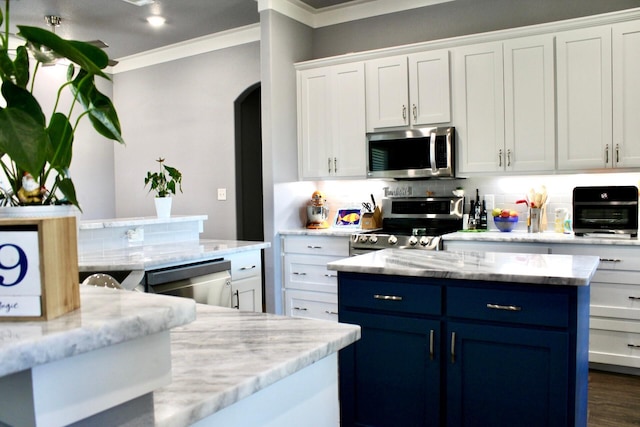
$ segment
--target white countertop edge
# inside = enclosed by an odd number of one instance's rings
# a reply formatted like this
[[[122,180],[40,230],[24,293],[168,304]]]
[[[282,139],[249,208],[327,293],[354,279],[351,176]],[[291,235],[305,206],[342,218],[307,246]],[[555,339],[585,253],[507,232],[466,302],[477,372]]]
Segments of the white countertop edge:
[[[586,244],[590,245],[595,244],[625,246],[640,246],[640,240],[636,237],[613,237],[605,235],[594,235],[576,236],[572,233],[565,234],[549,231],[538,233],[529,233],[525,231],[516,230],[509,232],[501,232],[497,230],[491,230],[479,232],[468,232],[460,231],[443,235],[441,240],[448,241],[480,241],[503,242],[538,243],[551,243],[556,244],[560,243],[569,244]]]
[[[157,224],[172,223],[196,221],[204,221],[208,219],[208,215],[176,215],[168,218],[160,218],[151,216],[147,217],[137,217],[121,218],[107,219],[85,220],[80,221],[79,226],[79,230],[86,230],[117,227],[137,226],[151,224]]]
[[[380,229],[343,228],[331,227],[333,228],[321,229],[308,229],[304,228],[279,230],[278,232],[281,236],[290,235],[297,235],[320,236],[336,236],[338,237],[347,236],[347,237],[357,233],[366,233],[378,230]]]
[[[48,321],[8,322],[0,322],[0,377],[40,365],[110,346],[126,341],[160,332],[190,323],[196,319],[195,303],[192,299],[171,297],[80,285],[81,304],[80,308]]]

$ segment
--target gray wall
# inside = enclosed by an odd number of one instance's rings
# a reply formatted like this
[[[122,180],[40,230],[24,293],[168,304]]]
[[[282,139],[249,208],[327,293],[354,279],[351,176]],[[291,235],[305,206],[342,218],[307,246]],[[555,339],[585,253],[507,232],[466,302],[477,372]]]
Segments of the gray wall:
[[[542,23],[604,13],[619,10],[640,7],[640,1],[636,0],[458,0],[454,1],[406,11],[390,15],[380,16],[321,28],[314,30],[313,51],[313,58],[320,58],[352,52],[356,52],[420,42]]]
[[[206,214],[210,218],[205,223],[203,238],[236,239],[234,140],[234,101],[246,88],[260,81],[259,43],[255,42],[118,74],[114,78],[114,95],[127,145],[115,148],[115,163],[116,215],[120,217],[155,216],[153,196],[144,185],[144,178],[149,170],[155,171],[158,165],[155,160],[159,157],[165,158],[168,165],[178,168],[183,174],[183,194],[178,193],[173,200],[172,215]],[[227,188],[227,201],[217,201],[217,188]]]
[[[268,10],[261,13],[261,50],[262,88],[263,164],[265,240],[272,242],[272,249],[265,252],[265,298],[268,312],[280,313],[282,306],[280,287],[281,279],[280,246],[277,234],[278,230],[290,227],[287,217],[278,213],[283,209],[291,209],[297,193],[290,188],[285,189],[287,182],[297,181],[297,160],[296,77],[293,63],[309,58],[310,54],[312,32],[310,28],[280,14]]]

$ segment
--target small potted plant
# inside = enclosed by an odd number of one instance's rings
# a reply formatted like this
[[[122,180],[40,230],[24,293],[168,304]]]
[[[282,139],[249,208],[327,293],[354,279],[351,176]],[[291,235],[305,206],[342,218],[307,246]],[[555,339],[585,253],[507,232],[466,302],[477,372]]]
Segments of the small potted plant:
[[[153,191],[156,193],[155,201],[157,216],[160,218],[166,218],[170,217],[172,199],[171,194],[175,195],[177,190],[182,191],[182,173],[176,168],[166,165],[163,158],[159,158],[155,161],[159,163],[159,171],[155,172],[148,171],[145,180],[145,186],[150,185],[149,193]]]

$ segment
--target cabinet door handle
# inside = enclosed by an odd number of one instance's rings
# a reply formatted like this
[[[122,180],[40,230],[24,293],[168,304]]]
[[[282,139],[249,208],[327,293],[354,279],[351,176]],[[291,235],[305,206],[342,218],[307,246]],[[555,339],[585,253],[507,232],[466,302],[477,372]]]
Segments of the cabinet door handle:
[[[511,151],[509,148],[507,151],[507,167],[510,167],[511,165]]]
[[[616,143],[616,149],[615,147],[616,155],[616,164],[620,162],[619,155],[620,148],[618,143],[617,145]]]
[[[334,173],[338,173],[337,161],[337,157],[334,157]]]
[[[330,174],[332,171],[332,164],[330,156],[328,159],[328,173]]]
[[[327,314],[334,315],[338,315],[338,312],[337,312],[326,310],[325,313]]]
[[[430,330],[429,339],[429,354],[430,360],[434,360],[434,338],[435,332],[434,330]]]
[[[334,278],[338,276],[334,274],[333,274],[326,274],[323,276],[330,278]]]
[[[457,333],[453,332],[451,334],[451,344],[450,348],[451,358],[451,362],[452,364],[455,363],[455,355],[456,357],[455,350],[455,344],[456,334]]]
[[[605,165],[609,163],[609,144],[606,144],[605,149]]]
[[[602,262],[610,262],[617,263],[622,261],[621,259],[605,258],[600,258],[599,260]]]
[[[292,272],[293,275],[306,276],[306,273],[304,272]]]
[[[234,294],[236,298],[236,305],[235,305],[231,307],[239,310],[239,290],[236,290],[234,293]]]
[[[303,311],[307,311],[307,308],[301,307],[293,307],[294,310]]]
[[[640,345],[630,344],[628,344],[626,345],[630,348],[635,348],[640,349]]]
[[[374,294],[373,297],[375,299],[381,300],[396,301],[402,301],[404,297],[400,296],[386,295]]]
[[[502,156],[503,154],[502,149],[499,149],[498,158],[499,156],[499,167],[502,167]]]
[[[640,297],[633,296],[629,296],[628,299],[633,300],[640,300]]]
[[[509,305],[502,305],[496,304],[488,303],[487,302],[486,307],[490,309],[500,310],[511,311],[520,311],[523,309],[519,306]]]
[[[414,103],[412,107],[413,119],[415,123],[417,120],[417,107]]]
[[[407,116],[407,109],[405,105],[403,105],[402,108],[402,117],[405,122],[406,122]]]
[[[242,271],[251,270],[256,268],[256,265],[251,265],[253,266],[246,267],[242,267],[238,270]]]
[[[310,249],[322,249],[322,246],[320,246],[308,245],[307,248]]]

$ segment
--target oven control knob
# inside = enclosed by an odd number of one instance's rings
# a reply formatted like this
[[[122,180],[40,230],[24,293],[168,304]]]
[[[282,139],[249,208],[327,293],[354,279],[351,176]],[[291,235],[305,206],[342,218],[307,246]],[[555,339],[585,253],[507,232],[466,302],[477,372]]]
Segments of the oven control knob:
[[[396,236],[392,235],[388,237],[388,243],[391,245],[396,245],[398,240]]]
[[[368,239],[367,236],[362,235],[359,237],[359,241],[362,243],[366,243]]]
[[[430,242],[431,239],[428,237],[425,236],[421,237],[419,242],[421,246],[428,246]]]
[[[408,241],[409,245],[414,246],[418,243],[418,240],[416,236],[411,236]]]
[[[369,238],[369,242],[372,244],[373,244],[377,243],[378,239],[379,238],[375,235],[371,235]]]

